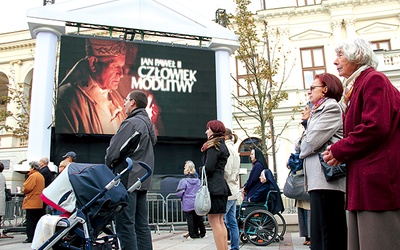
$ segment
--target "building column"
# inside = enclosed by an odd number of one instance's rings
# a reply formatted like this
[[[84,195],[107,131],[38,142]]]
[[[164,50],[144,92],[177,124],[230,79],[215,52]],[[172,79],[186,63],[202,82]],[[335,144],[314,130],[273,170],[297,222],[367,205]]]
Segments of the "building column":
[[[346,29],[347,39],[350,39],[355,38],[356,34],[354,26],[356,21],[354,18],[350,18],[348,19],[344,19],[344,25]]]
[[[229,41],[218,39],[213,39],[210,44],[210,48],[215,51],[216,74],[217,114],[217,119],[223,122],[226,127],[232,129],[232,90],[231,86],[230,65],[230,56],[238,47],[238,41]]]
[[[51,130],[52,124],[53,97],[55,82],[55,71],[58,39],[62,33],[63,28],[40,25],[35,27],[31,28],[32,37],[36,39],[34,70],[32,85],[32,92],[31,97],[29,134],[28,151],[27,158],[28,162],[34,160],[38,160],[43,157],[50,157]]]
[[[343,40],[342,35],[342,29],[341,31],[343,21],[342,19],[338,19],[336,20],[332,20],[331,23],[331,27],[333,32],[335,43],[336,44],[337,44]]]

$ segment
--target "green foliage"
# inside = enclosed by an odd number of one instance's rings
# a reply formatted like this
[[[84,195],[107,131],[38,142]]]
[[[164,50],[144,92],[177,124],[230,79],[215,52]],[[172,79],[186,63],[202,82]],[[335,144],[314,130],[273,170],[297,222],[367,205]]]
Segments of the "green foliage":
[[[238,36],[240,45],[236,52],[236,59],[241,62],[245,69],[246,75],[242,80],[231,77],[236,81],[238,88],[246,96],[233,95],[236,102],[235,108],[241,112],[234,113],[234,118],[249,138],[253,133],[259,136],[262,144],[260,148],[265,155],[272,150],[272,155],[275,156],[275,144],[277,137],[281,135],[293,118],[294,112],[282,130],[276,135],[273,120],[274,118],[273,111],[279,108],[279,104],[288,99],[288,94],[282,88],[294,64],[294,62],[288,67],[288,57],[291,51],[285,51],[281,43],[281,30],[277,29],[270,29],[267,22],[263,20],[256,20],[254,15],[248,10],[249,0],[235,0],[237,6],[236,13],[228,15],[228,28],[232,29]],[[242,126],[243,122],[249,119],[256,120],[258,124],[253,131],[249,131]]]
[[[14,87],[8,86],[8,95],[1,97],[1,105],[4,106],[0,111],[0,129],[3,129],[7,132],[12,132],[15,136],[28,141],[29,122],[29,113],[30,115],[29,106],[29,89],[31,88],[26,88],[25,83],[19,83]],[[10,117],[16,121],[16,126],[14,127],[7,125],[5,121]],[[7,109],[7,105],[11,104],[15,105],[15,111],[13,112]],[[0,83],[1,85],[6,83]]]

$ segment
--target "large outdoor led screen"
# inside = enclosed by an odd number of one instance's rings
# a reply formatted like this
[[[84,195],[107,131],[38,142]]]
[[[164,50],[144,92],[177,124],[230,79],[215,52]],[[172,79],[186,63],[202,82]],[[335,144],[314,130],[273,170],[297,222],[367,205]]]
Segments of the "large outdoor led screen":
[[[148,97],[148,105],[146,110],[156,128],[158,136],[194,138],[205,138],[205,126],[208,121],[216,118],[216,95],[215,56],[214,51],[203,48],[184,46],[174,46],[169,44],[142,42],[82,36],[61,36],[59,79],[57,98],[55,128],[55,133],[72,134],[114,134],[126,116],[124,107],[125,99],[130,91],[137,89],[144,91]]]

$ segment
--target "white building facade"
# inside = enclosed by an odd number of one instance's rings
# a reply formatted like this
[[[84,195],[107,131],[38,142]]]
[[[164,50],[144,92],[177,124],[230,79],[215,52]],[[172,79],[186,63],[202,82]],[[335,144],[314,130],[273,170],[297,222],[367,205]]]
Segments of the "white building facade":
[[[276,131],[281,131],[284,125],[290,120],[289,126],[278,140],[276,146],[277,150],[276,159],[276,173],[278,177],[278,184],[283,187],[288,171],[286,163],[290,153],[294,152],[294,144],[303,130],[301,124],[301,114],[297,113],[294,120],[290,121],[293,106],[304,105],[308,100],[308,90],[315,74],[326,72],[338,75],[336,67],[333,63],[336,58],[335,47],[338,42],[354,37],[361,37],[371,42],[379,60],[378,70],[386,74],[395,86],[400,90],[400,1],[396,0],[389,1],[355,0],[351,1],[343,0],[298,0],[272,1],[264,0],[265,10],[258,10],[255,14],[255,19],[259,21],[259,29],[262,30],[264,21],[268,23],[268,30],[279,30],[282,46],[291,52],[289,60],[295,64],[283,87],[289,96],[288,100],[282,103],[278,109],[274,111],[274,125]],[[242,131],[237,123],[233,120],[233,130],[238,134],[241,141],[247,140],[248,136]],[[250,136],[256,124],[251,118],[242,123]],[[235,65],[231,65],[233,72],[241,72]],[[236,84],[233,80],[232,88],[238,96]],[[270,170],[272,163],[271,151],[269,152]],[[232,112],[239,114],[239,109]]]

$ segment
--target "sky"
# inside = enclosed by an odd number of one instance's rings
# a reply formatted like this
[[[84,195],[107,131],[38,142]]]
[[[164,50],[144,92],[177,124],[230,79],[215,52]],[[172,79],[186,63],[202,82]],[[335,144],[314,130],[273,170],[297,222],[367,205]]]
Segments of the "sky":
[[[0,33],[12,32],[13,31],[28,29],[27,19],[26,14],[28,9],[35,8],[43,6],[43,0],[12,0],[2,5],[2,20],[7,20],[6,22],[2,21],[0,24]],[[219,8],[226,9],[228,13],[234,13],[236,4],[231,0],[171,0],[190,9],[197,12],[210,20],[215,19],[215,11]],[[55,4],[63,2],[70,1],[72,0],[55,0]],[[253,0],[258,3],[258,0]]]

